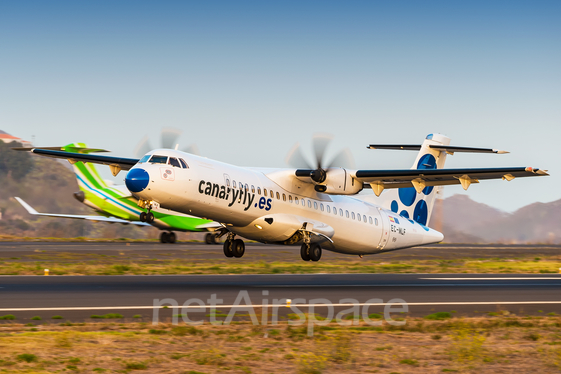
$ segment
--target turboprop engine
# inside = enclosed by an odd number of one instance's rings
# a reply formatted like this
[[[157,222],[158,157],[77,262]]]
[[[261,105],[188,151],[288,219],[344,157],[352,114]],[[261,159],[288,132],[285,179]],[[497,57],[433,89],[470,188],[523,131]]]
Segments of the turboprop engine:
[[[319,168],[314,170],[304,169],[300,169],[296,170],[295,174],[298,179],[304,182],[315,184],[314,189],[318,192],[325,192],[330,194],[349,195],[355,195],[363,189],[363,183],[360,182],[354,179],[349,171],[343,168],[333,168],[323,169]]]

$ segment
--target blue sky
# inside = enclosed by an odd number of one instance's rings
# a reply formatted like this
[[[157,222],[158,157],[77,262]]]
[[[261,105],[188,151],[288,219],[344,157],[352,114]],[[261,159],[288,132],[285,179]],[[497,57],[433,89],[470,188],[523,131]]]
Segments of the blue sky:
[[[510,212],[535,201],[552,201],[561,198],[560,142],[561,129],[561,1],[482,1],[460,2],[441,1],[289,2],[186,2],[103,2],[6,2],[0,2],[0,129],[34,141],[38,145],[61,145],[78,141],[112,150],[116,155],[131,156],[137,143],[147,134],[158,147],[160,130],[165,126],[182,129],[181,146],[196,143],[205,156],[241,165],[285,167],[285,155],[297,140],[308,150],[313,133],[326,132],[336,135],[331,152],[349,146],[360,169],[410,168],[415,154],[365,150],[368,143],[419,143],[429,133],[438,132],[451,136],[453,144],[507,149],[511,155],[455,155],[448,160],[447,167],[533,166],[551,170],[551,178],[487,182],[472,186],[467,194],[474,199]],[[446,187],[445,196],[464,192],[460,187]]]

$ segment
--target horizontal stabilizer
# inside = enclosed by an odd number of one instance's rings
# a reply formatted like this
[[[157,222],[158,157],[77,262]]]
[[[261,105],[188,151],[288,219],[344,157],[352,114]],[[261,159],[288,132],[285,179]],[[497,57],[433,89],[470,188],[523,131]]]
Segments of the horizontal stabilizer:
[[[131,224],[141,226],[151,226],[150,224],[138,221],[131,221],[117,218],[113,217],[97,216],[79,215],[61,214],[39,213],[32,207],[20,198],[16,196],[15,198],[30,214],[34,215],[54,217],[62,218],[79,219],[87,220],[95,222],[122,223],[120,224]]]
[[[488,153],[503,154],[510,153],[507,151],[499,150],[488,148],[462,147],[458,146],[442,145],[429,145],[429,147],[436,150],[443,151],[449,154],[454,154],[455,152],[472,153]],[[421,145],[403,144],[372,144],[367,147],[369,149],[396,150],[411,150],[418,151],[421,149]]]

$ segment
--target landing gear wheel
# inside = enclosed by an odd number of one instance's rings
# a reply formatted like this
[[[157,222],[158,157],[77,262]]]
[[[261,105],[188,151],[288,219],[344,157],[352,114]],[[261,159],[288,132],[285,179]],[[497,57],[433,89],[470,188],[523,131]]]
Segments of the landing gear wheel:
[[[208,244],[217,244],[219,243],[218,234],[208,233],[205,236],[205,243]]]
[[[225,257],[233,257],[234,255],[232,250],[232,246],[233,246],[232,240],[228,239],[224,242],[223,248]]]
[[[322,254],[322,250],[319,244],[311,244],[310,247],[309,256],[310,254],[310,260],[316,262],[320,260]]]
[[[169,234],[166,232],[162,232],[160,236],[160,239],[161,243],[168,243],[170,238],[169,239]]]
[[[140,221],[142,222],[146,222],[147,217],[147,213],[146,212],[142,212],[140,215]]]
[[[308,244],[302,244],[301,249],[301,256],[302,260],[306,261],[310,261],[310,245]]]
[[[152,212],[148,212],[146,215],[146,219],[145,222],[150,223],[150,224],[154,222],[154,214]]]
[[[245,245],[242,239],[235,239],[233,242],[232,248],[233,256],[237,258],[241,258],[244,255],[245,251]]]
[[[176,241],[176,234],[173,232],[169,232],[168,235],[168,242],[171,243],[175,243]]]

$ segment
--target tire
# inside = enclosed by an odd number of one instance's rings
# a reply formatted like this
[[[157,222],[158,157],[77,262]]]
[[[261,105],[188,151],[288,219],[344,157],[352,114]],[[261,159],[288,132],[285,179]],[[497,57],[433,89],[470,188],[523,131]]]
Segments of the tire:
[[[205,236],[205,243],[207,244],[211,244],[215,243],[213,241],[212,235],[211,233],[207,233]]]
[[[310,261],[310,246],[307,244],[302,244],[301,249],[301,257],[303,261]]]
[[[175,243],[176,241],[176,234],[173,232],[169,232],[168,235],[168,242],[171,243]]]
[[[316,262],[320,260],[322,253],[322,251],[321,247],[317,244],[312,244],[310,247],[310,253],[309,251],[310,256],[310,260]]]
[[[147,213],[146,212],[142,212],[140,215],[140,218],[139,218],[141,222],[146,222],[147,217]]]
[[[150,224],[154,222],[154,214],[152,212],[148,212],[150,213],[147,213],[146,217],[146,221],[144,222],[150,223]]]
[[[224,255],[227,257],[233,257],[232,245],[232,241],[230,240],[226,240],[223,245]]]
[[[217,234],[212,234],[212,244],[220,244],[220,239]]]
[[[167,232],[162,232],[160,236],[160,242],[163,243],[168,243],[169,241],[169,236]]]
[[[237,239],[233,241],[232,249],[233,255],[233,256],[237,258],[241,258],[244,255],[245,251],[245,245],[242,239]]]

